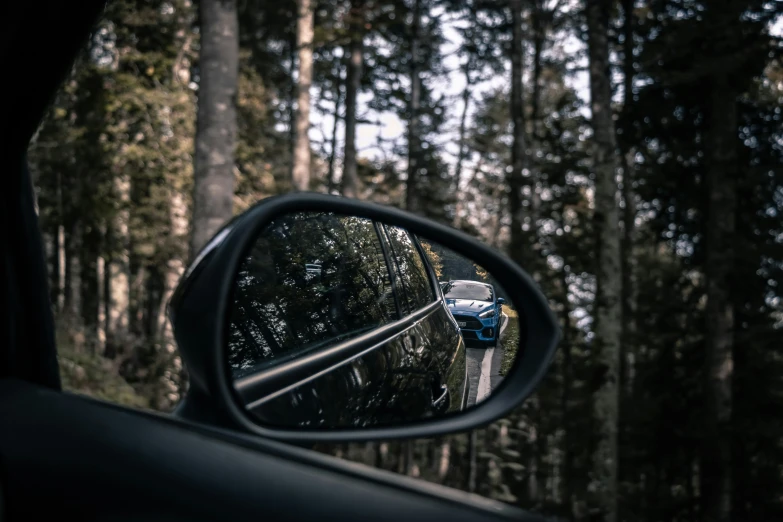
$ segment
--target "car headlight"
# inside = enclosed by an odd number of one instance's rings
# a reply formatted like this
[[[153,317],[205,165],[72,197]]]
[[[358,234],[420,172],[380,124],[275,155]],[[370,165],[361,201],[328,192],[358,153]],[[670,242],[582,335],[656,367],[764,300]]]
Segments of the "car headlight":
[[[483,318],[487,318],[495,314],[495,312],[494,308],[491,308],[479,314],[478,317]]]

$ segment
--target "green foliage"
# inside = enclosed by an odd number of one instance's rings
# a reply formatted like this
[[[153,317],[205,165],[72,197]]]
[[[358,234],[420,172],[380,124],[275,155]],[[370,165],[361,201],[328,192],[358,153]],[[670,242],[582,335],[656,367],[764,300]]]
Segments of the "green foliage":
[[[508,324],[504,330],[502,343],[504,348],[504,352],[500,370],[501,376],[506,376],[508,372],[511,368],[518,355],[519,341],[519,321],[518,312],[505,303],[503,306],[503,312],[508,318]]]
[[[148,399],[139,393],[120,376],[116,363],[107,359],[100,355],[85,352],[76,348],[69,338],[71,333],[62,328],[57,332],[58,352],[58,359],[63,390],[86,395],[113,403],[135,408],[146,408],[150,406]]]
[[[443,272],[443,267],[440,255],[432,246],[430,242],[420,238],[419,241],[439,281],[442,280]]]

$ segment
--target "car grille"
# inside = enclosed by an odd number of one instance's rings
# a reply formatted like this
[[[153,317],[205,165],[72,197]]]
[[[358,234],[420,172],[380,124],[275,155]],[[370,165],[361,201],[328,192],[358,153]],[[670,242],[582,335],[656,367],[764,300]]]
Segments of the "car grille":
[[[473,317],[469,316],[461,315],[453,315],[454,319],[459,322],[463,322],[466,323],[465,326],[460,326],[460,328],[467,329],[476,330],[480,330],[483,326],[480,321],[479,321]]]

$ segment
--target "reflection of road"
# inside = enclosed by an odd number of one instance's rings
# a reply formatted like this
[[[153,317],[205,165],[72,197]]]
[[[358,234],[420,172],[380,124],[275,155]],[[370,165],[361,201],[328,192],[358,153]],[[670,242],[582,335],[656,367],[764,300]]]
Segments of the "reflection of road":
[[[503,337],[509,318],[503,313],[499,340],[497,348],[467,348],[467,369],[470,386],[470,392],[468,398],[468,407],[473,405],[487,397],[490,393],[501,381],[500,369],[504,354]]]

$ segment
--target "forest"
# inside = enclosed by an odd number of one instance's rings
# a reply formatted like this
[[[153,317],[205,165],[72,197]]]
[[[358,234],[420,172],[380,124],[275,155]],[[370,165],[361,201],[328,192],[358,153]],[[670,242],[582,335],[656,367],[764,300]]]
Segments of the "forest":
[[[63,383],[67,389],[136,408],[171,412],[187,389],[188,377],[167,324],[166,302],[192,257],[227,220],[268,196],[302,190],[343,195],[400,207],[462,230],[509,255],[534,277],[560,321],[563,337],[548,376],[536,394],[506,418],[472,432],[421,440],[325,445],[318,451],[506,502],[562,521],[783,521],[783,19],[783,1],[772,0],[112,0],[35,134],[28,153],[46,256]]]

